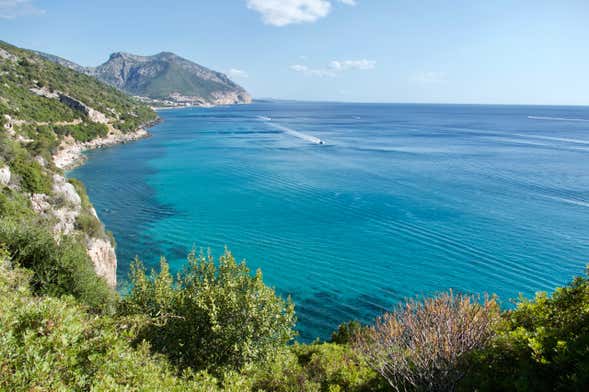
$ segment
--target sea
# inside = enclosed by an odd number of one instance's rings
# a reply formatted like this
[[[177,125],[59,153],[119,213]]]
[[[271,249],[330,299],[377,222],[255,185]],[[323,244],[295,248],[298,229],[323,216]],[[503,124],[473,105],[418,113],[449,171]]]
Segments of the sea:
[[[352,319],[367,323],[405,299],[433,295],[450,289],[474,295],[496,294],[506,309],[520,296],[530,298],[538,291],[551,291],[585,272],[589,259],[589,107],[480,105],[364,104],[274,101],[257,101],[250,105],[160,110],[161,123],[150,129],[151,138],[88,153],[88,162],[68,174],[83,181],[101,219],[116,238],[119,286],[128,287],[129,264],[137,256],[149,266],[158,266],[161,255],[167,258],[175,272],[181,270],[191,249],[221,255],[226,247],[253,270],[262,269],[265,283],[285,297],[290,295],[296,305],[298,340],[328,339],[338,324]]]

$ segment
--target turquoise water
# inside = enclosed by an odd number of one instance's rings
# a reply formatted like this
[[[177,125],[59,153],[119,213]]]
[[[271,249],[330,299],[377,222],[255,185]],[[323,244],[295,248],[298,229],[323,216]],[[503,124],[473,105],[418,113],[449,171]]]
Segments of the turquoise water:
[[[153,138],[90,153],[89,162],[71,174],[84,181],[100,216],[118,241],[119,281],[125,280],[130,260],[137,254],[149,265],[157,265],[160,255],[165,255],[176,269],[181,268],[191,247],[209,248],[218,256],[227,245],[238,258],[246,258],[250,267],[262,269],[266,282],[285,295],[290,293],[296,303],[301,339],[326,338],[339,323],[351,319],[369,320],[405,297],[430,293],[451,288],[469,293],[497,293],[506,305],[520,293],[531,295],[538,290],[551,290],[583,272],[589,256],[589,108],[573,107],[429,105],[389,105],[261,102],[246,106],[160,111],[163,122],[151,130]]]

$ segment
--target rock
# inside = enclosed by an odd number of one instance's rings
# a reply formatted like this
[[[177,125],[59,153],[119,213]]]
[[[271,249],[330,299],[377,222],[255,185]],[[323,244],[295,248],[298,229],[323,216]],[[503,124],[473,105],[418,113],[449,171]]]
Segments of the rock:
[[[38,214],[42,215],[46,215],[50,210],[51,206],[48,200],[50,198],[44,194],[33,194],[30,198],[31,203],[33,211]]]
[[[69,137],[64,138],[58,150],[53,156],[54,163],[58,168],[65,169],[70,169],[85,161],[85,157],[82,153],[85,151],[104,147],[136,140],[149,136],[148,132],[142,128],[137,129],[135,132],[123,133],[113,128],[109,124],[110,131],[109,135],[103,138],[97,138],[85,143],[77,142],[73,138]]]
[[[40,156],[36,156],[34,159],[43,167],[46,167],[47,162],[46,161],[44,157]]]
[[[60,95],[56,92],[51,91],[46,87],[42,87],[40,88],[30,88],[29,90],[35,94],[42,97],[53,99],[58,99]]]
[[[6,114],[4,116],[4,128],[10,136],[14,136],[15,135],[14,126],[14,121],[11,117],[10,115]]]
[[[61,175],[55,174],[53,177],[53,193],[60,196],[68,202],[72,206],[76,208],[81,208],[81,199],[76,190],[74,186],[70,183]]]
[[[0,58],[14,62],[15,62],[19,59],[16,56],[1,48],[0,49]]]
[[[51,211],[53,215],[58,222],[54,225],[53,230],[56,235],[67,235],[72,233],[75,229],[76,220],[79,214],[79,210],[73,209],[66,207]]]
[[[3,166],[5,167],[0,167],[0,185],[1,185],[5,186],[9,184],[11,179],[11,172],[8,166]]]
[[[92,121],[96,123],[107,124],[109,119],[102,113],[98,111],[91,108],[82,102],[74,98],[62,93],[58,93],[59,101],[66,105],[75,110],[84,113]]]
[[[81,211],[81,198],[78,194],[75,188],[71,183],[67,182],[66,178],[56,173],[53,177],[53,185],[52,189],[54,197],[54,200],[59,200],[56,207],[52,212],[57,221],[57,222],[54,226],[54,232],[57,234],[62,234],[66,235],[71,233],[75,230],[76,220]]]
[[[106,124],[109,122],[107,117],[102,113],[98,111],[91,108],[90,107],[87,113],[89,119],[93,122],[102,124]]]
[[[94,268],[97,274],[105,279],[108,285],[114,288],[116,285],[116,279],[117,261],[114,246],[108,241],[103,239],[91,238],[88,242],[88,253],[94,265]]]

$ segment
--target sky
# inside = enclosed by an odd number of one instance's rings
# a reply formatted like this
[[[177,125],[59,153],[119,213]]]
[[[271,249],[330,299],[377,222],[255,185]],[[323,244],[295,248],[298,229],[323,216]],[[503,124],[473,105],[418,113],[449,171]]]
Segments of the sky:
[[[39,50],[60,56],[84,65],[97,65],[107,60],[110,53],[120,51],[146,55],[169,51],[213,69],[224,72],[258,98],[361,102],[470,103],[589,105],[589,0],[261,0],[92,0],[0,0],[0,39],[21,47]]]

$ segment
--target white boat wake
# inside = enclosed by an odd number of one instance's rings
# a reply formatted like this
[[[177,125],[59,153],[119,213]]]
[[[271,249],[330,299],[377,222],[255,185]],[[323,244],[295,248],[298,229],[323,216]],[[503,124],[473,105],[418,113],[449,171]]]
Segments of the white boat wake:
[[[262,116],[258,116],[259,119],[267,122],[271,126],[277,129],[281,130],[290,135],[309,142],[322,145],[326,143],[323,140],[312,135],[306,134],[295,130],[275,123],[269,122],[272,120],[268,117]]]
[[[540,116],[528,116],[528,119],[538,120],[559,121],[565,121],[584,122],[589,122],[589,119],[569,118],[552,117]]]

